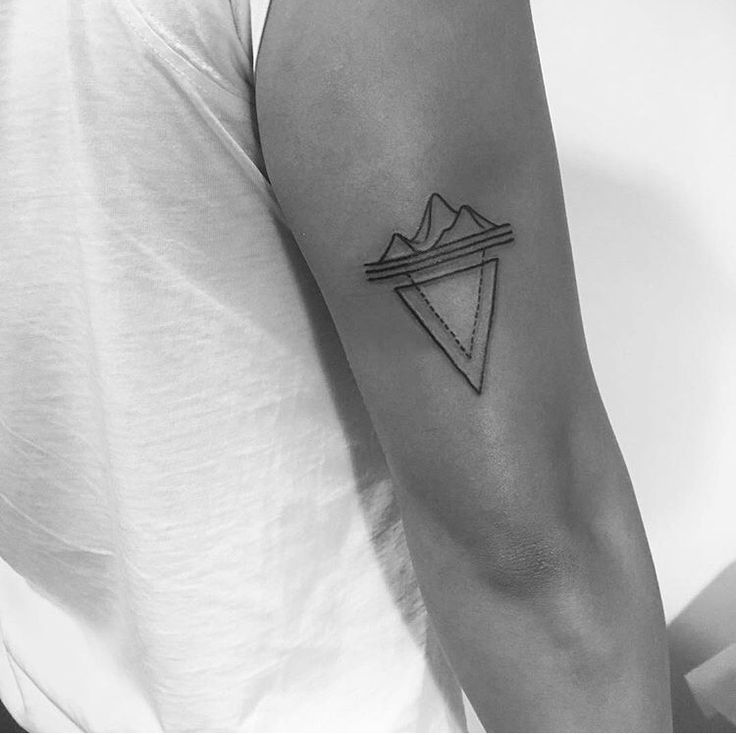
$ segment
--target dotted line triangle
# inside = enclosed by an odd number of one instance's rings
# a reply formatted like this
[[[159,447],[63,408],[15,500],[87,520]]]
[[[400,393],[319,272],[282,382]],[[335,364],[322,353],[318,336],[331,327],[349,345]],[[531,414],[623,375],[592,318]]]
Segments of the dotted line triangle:
[[[486,259],[484,250],[479,263],[446,272],[438,276],[419,279],[406,275],[407,283],[397,286],[393,289],[409,310],[476,392],[480,394],[483,386],[495,301],[496,281],[498,270],[498,258]],[[475,308],[462,316],[473,324],[467,323],[465,332],[470,334],[470,340],[463,340],[442,315],[430,298],[429,285],[463,272],[469,272],[481,269],[478,281],[477,301]],[[457,316],[453,321],[457,324]]]

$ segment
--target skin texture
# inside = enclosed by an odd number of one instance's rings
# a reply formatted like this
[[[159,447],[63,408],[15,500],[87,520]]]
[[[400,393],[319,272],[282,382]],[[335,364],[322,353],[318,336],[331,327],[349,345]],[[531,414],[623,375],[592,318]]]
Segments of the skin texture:
[[[520,1],[484,2],[302,0],[297,3],[273,0],[258,63],[256,93],[259,127],[269,177],[290,226],[323,293],[395,478],[407,539],[423,594],[444,648],[480,718],[487,730],[661,731],[670,729],[667,660],[662,610],[650,556],[628,475],[596,387],[584,340],[557,161],[528,5]],[[390,286],[367,282],[362,264],[379,258],[394,232],[414,233],[430,193],[437,190],[456,206],[467,203],[494,222],[511,222],[516,242],[500,254],[495,311],[482,394],[473,390],[410,314]]]

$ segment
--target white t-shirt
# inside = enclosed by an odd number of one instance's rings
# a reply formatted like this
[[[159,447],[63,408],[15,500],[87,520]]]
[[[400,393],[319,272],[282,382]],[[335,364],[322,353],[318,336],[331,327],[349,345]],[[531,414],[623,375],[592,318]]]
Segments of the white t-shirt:
[[[225,0],[4,0],[0,14],[0,634],[0,697],[12,715],[28,730],[462,730],[462,695],[428,621],[411,565],[386,464],[322,299],[281,216],[264,173],[255,120],[252,58],[266,19],[267,0]]]

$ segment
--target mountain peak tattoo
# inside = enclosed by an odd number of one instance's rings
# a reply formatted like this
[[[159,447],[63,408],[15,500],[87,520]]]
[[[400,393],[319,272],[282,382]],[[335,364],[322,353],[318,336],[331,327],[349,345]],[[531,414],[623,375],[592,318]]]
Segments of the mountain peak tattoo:
[[[365,264],[366,277],[370,282],[399,281],[394,290],[408,309],[478,394],[482,391],[495,299],[499,259],[490,255],[493,248],[513,243],[514,239],[510,223],[495,224],[466,204],[455,210],[439,193],[433,193],[428,200],[418,229],[410,239],[397,231],[378,260]]]

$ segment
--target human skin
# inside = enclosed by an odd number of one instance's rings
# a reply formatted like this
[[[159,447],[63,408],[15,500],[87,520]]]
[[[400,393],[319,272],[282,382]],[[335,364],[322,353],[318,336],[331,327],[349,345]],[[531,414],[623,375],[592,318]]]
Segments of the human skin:
[[[256,94],[259,127],[268,174],[287,221],[325,297],[394,476],[408,543],[427,608],[462,685],[486,729],[512,731],[668,731],[671,725],[665,628],[655,574],[628,473],[601,401],[585,345],[556,153],[528,4],[519,1],[485,2],[303,0],[298,3],[273,0],[258,63]],[[368,281],[362,264],[377,260],[395,232],[414,234],[431,192],[513,227],[514,242],[498,248],[495,300],[481,391],[473,389],[389,285]]]

